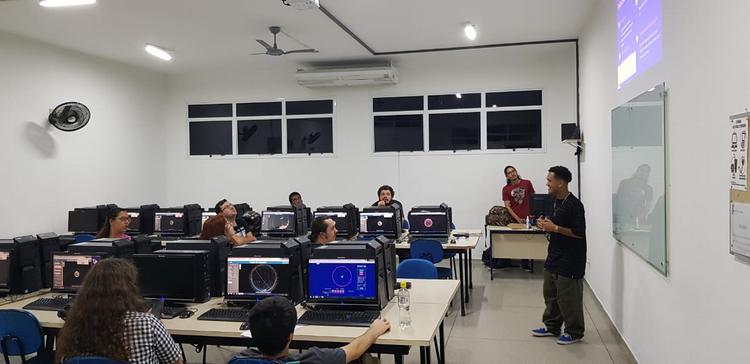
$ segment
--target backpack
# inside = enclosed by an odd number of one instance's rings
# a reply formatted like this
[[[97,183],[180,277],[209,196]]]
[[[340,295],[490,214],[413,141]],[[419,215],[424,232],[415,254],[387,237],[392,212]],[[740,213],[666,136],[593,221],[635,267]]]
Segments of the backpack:
[[[507,209],[503,206],[493,206],[489,211],[485,218],[485,225],[501,226],[505,226],[514,221]]]

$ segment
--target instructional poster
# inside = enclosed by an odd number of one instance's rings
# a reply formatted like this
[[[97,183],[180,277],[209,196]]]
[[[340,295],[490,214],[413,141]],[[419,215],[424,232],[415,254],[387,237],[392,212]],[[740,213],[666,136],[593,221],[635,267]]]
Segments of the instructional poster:
[[[742,114],[730,118],[731,122],[730,135],[730,159],[731,189],[747,191],[747,164],[748,128],[748,114]]]

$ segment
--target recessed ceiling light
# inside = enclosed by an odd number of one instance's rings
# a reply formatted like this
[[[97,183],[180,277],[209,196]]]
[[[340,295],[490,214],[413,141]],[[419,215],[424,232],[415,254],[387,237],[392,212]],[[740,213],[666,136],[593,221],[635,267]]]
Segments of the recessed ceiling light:
[[[163,60],[169,61],[173,58],[169,51],[166,50],[157,46],[149,44],[148,43],[145,47],[146,52],[147,52],[152,55]]]
[[[73,6],[86,5],[95,4],[97,0],[40,0],[39,3],[41,6],[48,7],[60,7]]]
[[[467,23],[464,28],[464,33],[467,38],[472,41],[476,39],[477,33],[476,27],[472,24],[471,23]]]

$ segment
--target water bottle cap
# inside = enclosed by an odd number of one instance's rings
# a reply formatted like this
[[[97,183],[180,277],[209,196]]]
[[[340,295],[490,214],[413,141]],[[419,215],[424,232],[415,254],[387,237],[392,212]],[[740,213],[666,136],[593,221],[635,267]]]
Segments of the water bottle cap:
[[[406,289],[407,287],[407,282],[405,281],[401,281],[400,283],[400,287]]]

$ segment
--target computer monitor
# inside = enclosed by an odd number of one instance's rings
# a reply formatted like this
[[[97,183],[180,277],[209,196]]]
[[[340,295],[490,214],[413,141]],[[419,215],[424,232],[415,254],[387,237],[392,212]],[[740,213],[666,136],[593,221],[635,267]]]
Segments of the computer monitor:
[[[314,214],[314,218],[327,216],[336,221],[337,237],[344,238],[350,238],[356,235],[359,231],[359,216],[357,208],[352,204],[347,204],[342,206],[326,206],[317,208]]]
[[[391,207],[371,207],[369,208],[365,208],[360,214],[360,232],[362,235],[371,236],[383,235],[392,238],[396,238],[400,236],[401,232],[401,210]]]
[[[130,223],[129,221],[128,227],[126,231],[129,234],[136,234],[141,232],[140,223],[140,214],[141,216],[140,208],[127,208],[123,210],[125,210],[130,218]]]
[[[294,240],[281,241],[275,240],[260,240],[255,242],[235,248],[227,259],[227,290],[225,298],[232,301],[249,301],[253,303],[258,300],[271,296],[283,296],[289,298],[293,303],[301,302],[303,298],[300,245]]]
[[[553,215],[554,203],[554,197],[549,194],[531,194],[531,214],[534,218],[538,218],[542,216],[550,217]]]
[[[72,253],[105,253],[113,257],[128,259],[132,259],[132,257],[135,252],[135,245],[133,241],[126,239],[100,238],[85,242],[73,244],[68,247],[68,251]]]
[[[449,237],[451,230],[451,209],[445,204],[431,206],[416,206],[409,212],[408,217],[410,227],[409,230],[411,235],[416,236]]]
[[[0,250],[0,292],[9,292],[10,278],[10,271],[11,267],[10,260],[10,256],[11,252],[9,250],[7,251]]]
[[[154,226],[154,233],[162,235],[183,235],[185,228],[185,215],[184,211],[159,211],[155,213]]]
[[[85,208],[76,208],[73,210],[68,212],[68,231],[76,233],[94,233],[98,232],[101,226],[99,219],[99,212],[96,207],[89,207]]]
[[[377,268],[375,259],[334,259],[310,259],[308,263],[309,284],[308,300],[317,301],[356,303],[358,302],[367,303],[377,302]]]
[[[296,233],[296,216],[294,211],[291,207],[285,210],[267,210],[262,212],[261,232],[270,236],[291,237],[298,236]]]
[[[204,251],[180,250],[169,251],[165,250],[161,250],[148,254],[133,254],[133,262],[138,270],[138,276],[140,291],[144,298],[163,299],[174,302],[204,302],[209,299],[210,281],[208,274],[208,252]]]
[[[101,254],[67,253],[61,252],[52,253],[52,283],[51,290],[54,292],[59,292],[76,293],[82,284],[85,276],[96,263],[103,259],[105,255]]]

